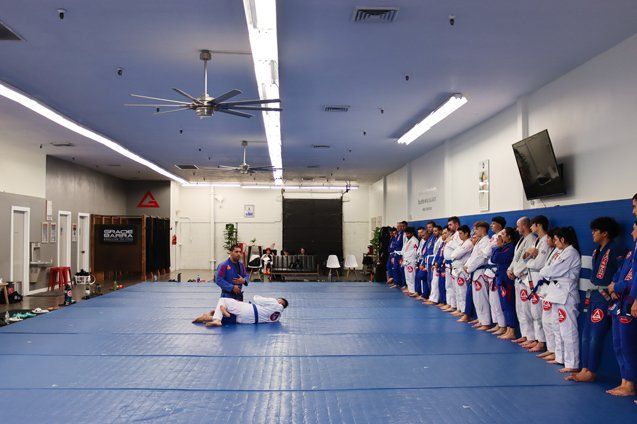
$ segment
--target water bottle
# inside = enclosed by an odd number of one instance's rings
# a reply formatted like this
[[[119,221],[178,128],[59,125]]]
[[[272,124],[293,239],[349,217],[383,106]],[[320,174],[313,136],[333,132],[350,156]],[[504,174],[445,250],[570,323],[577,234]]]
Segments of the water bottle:
[[[196,280],[197,283],[200,283],[201,281],[200,275],[197,275]]]
[[[9,323],[10,315],[8,311],[5,313],[4,320],[7,325]]]
[[[153,280],[154,282],[158,282],[158,275],[154,274],[153,275]]]
[[[116,280],[114,280],[113,283],[113,289],[111,290],[115,291],[118,290],[118,285]]]

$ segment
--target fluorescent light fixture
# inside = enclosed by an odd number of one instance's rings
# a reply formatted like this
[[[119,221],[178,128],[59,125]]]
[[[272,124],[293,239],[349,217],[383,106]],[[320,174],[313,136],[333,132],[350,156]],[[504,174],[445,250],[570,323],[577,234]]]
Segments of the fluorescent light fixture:
[[[219,183],[199,182],[188,182],[184,184],[181,185],[184,187],[237,187],[235,188],[241,187],[241,183]]]
[[[280,99],[279,90],[278,59],[277,30],[276,7],[276,0],[243,0],[255,72],[260,99]],[[271,165],[277,169],[273,170],[274,185],[282,185],[282,166],[280,112],[268,111],[263,111],[262,114]]]
[[[302,190],[311,191],[315,190],[330,191],[338,191],[350,189],[350,190],[354,190],[358,189],[358,186],[296,186],[292,186],[286,185],[282,186],[272,185],[242,185],[241,187],[245,189],[263,189],[286,190]]]
[[[398,139],[397,143],[408,145],[429,130],[435,125],[444,119],[466,103],[467,103],[467,99],[462,94],[456,93],[447,100],[435,110],[428,115],[421,121],[409,130]]]
[[[71,131],[97,142],[114,151],[134,161],[151,169],[156,172],[182,184],[188,183],[185,179],[171,173],[142,157],[132,152],[116,142],[78,124],[67,117],[57,112],[16,89],[4,83],[0,82],[0,95],[17,103]]]

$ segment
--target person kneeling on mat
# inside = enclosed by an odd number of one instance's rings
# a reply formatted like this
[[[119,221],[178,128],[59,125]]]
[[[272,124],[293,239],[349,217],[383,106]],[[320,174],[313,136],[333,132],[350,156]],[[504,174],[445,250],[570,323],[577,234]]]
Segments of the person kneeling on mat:
[[[251,302],[244,302],[229,298],[220,298],[217,303],[215,310],[208,313],[203,314],[195,319],[192,323],[206,323],[206,326],[222,326],[224,317],[231,318],[239,324],[248,324],[271,323],[278,322],[282,312],[289,304],[285,298],[273,298],[263,297],[256,295]]]

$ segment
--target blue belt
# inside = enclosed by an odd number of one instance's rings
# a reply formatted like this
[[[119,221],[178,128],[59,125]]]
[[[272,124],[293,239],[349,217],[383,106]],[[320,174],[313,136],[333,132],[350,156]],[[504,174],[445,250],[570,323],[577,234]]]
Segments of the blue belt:
[[[254,313],[255,324],[257,324],[259,323],[258,316],[257,308],[255,304],[252,304]]]

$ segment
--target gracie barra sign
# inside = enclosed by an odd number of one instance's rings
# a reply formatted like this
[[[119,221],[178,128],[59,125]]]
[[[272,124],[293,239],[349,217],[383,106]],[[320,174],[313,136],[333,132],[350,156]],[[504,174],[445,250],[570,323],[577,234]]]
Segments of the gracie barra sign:
[[[101,240],[104,243],[112,243],[131,244],[135,243],[136,227],[132,225],[102,225],[100,230]]]

